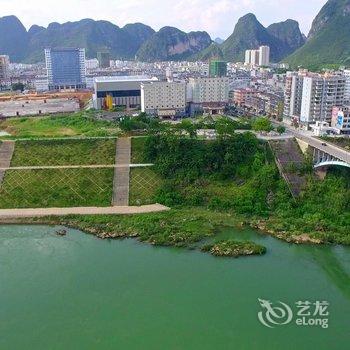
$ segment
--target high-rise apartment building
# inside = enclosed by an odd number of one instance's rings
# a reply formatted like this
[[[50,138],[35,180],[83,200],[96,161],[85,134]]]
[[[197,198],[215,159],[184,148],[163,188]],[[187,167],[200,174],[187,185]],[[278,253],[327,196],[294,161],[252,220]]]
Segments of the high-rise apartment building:
[[[303,79],[306,73],[307,72],[287,72],[285,87],[284,100],[284,108],[283,117],[288,124],[295,117],[300,118],[301,105],[303,89]]]
[[[227,64],[225,61],[217,60],[212,60],[210,61],[209,70],[209,76],[212,77],[223,77],[227,76]]]
[[[260,46],[259,49],[255,50],[246,50],[245,55],[245,64],[249,64],[255,66],[268,66],[270,63],[270,47],[268,46]]]
[[[260,46],[259,51],[259,66],[268,66],[270,63],[270,47],[268,46]]]
[[[86,76],[85,53],[85,49],[77,48],[62,48],[52,49],[45,49],[45,57],[49,88],[51,90],[74,89],[82,89],[86,88]]]
[[[246,50],[245,53],[245,64],[249,65],[251,62],[251,51],[253,50]]]
[[[5,81],[9,76],[9,65],[10,61],[9,60],[9,56],[5,55],[0,55],[0,82]]]
[[[332,111],[334,106],[342,106],[344,103],[344,99],[346,80],[344,76],[338,75],[322,75],[317,74],[309,76],[303,78],[303,89],[301,105],[300,119],[301,125],[308,126],[317,121],[321,121],[330,123],[332,118]]]
[[[99,63],[99,67],[102,68],[109,68],[110,66],[110,52],[108,51],[99,51],[101,52],[97,52],[97,59]]]
[[[344,76],[346,81],[345,87],[345,91],[344,96],[345,104],[350,105],[350,70],[348,69],[346,70],[344,70],[343,73]]]

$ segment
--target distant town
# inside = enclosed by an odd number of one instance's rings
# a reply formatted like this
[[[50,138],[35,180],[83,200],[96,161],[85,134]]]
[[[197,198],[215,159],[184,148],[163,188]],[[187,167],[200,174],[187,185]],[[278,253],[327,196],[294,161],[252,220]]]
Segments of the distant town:
[[[266,45],[246,51],[245,62],[232,63],[217,59],[212,59],[208,62],[162,62],[148,63],[133,61],[112,60],[108,50],[98,52],[96,59],[85,59],[85,48],[53,48],[45,49],[45,63],[33,64],[25,64],[11,63],[7,55],[0,55],[0,83],[2,92],[14,91],[22,97],[28,95],[28,100],[18,102],[4,98],[0,99],[0,117],[4,118],[18,116],[39,115],[45,113],[74,112],[82,107],[106,110],[119,110],[125,113],[132,113],[140,110],[150,115],[166,118],[179,118],[201,114],[220,114],[228,110],[238,115],[266,116],[281,120],[288,124],[311,130],[318,136],[326,134],[331,135],[350,134],[350,70],[328,71],[316,73],[303,69],[296,71],[288,71],[288,64],[276,64],[270,62],[270,48]],[[83,106],[72,92],[81,92],[85,98],[91,94],[88,104]],[[48,102],[45,96],[50,97]]]

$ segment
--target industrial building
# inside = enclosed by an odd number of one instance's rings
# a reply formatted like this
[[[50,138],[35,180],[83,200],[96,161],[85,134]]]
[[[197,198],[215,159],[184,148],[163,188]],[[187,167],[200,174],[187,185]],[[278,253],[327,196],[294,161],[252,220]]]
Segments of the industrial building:
[[[45,57],[48,80],[49,90],[69,90],[86,89],[86,76],[85,53],[85,49],[77,48],[63,48],[55,49],[49,48],[45,50]]]
[[[147,114],[162,117],[182,117],[186,115],[186,83],[176,82],[146,82],[141,84],[141,108],[142,112],[146,112]]]
[[[141,105],[141,84],[144,83],[157,81],[157,78],[150,78],[146,76],[112,76],[110,77],[98,77],[94,79],[94,91],[93,100],[94,108],[99,109],[111,109],[116,106],[121,106],[127,108],[139,108]]]

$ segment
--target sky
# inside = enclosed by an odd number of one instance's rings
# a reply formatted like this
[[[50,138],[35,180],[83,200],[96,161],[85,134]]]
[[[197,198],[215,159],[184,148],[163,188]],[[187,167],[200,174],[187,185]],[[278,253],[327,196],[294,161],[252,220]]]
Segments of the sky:
[[[327,0],[110,0],[106,1],[100,0],[0,0],[1,16],[10,15],[16,15],[28,29],[33,24],[41,25],[46,27],[50,22],[63,22],[79,20],[85,18],[91,18],[97,20],[107,20],[121,27],[128,23],[142,22],[157,30],[164,26],[173,26],[187,32],[193,30],[206,30],[213,39],[219,37],[226,39],[233,31],[235,25],[240,17],[250,12],[254,13],[262,24],[266,26],[272,23],[283,21],[289,18],[296,19],[300,23],[301,31],[307,34],[311,26],[312,21]]]

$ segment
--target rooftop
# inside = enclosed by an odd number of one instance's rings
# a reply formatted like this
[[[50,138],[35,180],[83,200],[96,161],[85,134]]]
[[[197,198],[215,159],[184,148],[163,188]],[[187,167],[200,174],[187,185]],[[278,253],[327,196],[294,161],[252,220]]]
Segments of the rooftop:
[[[143,81],[157,81],[158,79],[154,77],[152,78],[145,76],[139,75],[141,76],[111,76],[97,77],[93,80],[97,83],[110,82],[119,82],[128,81],[128,82],[132,81],[136,82]]]

